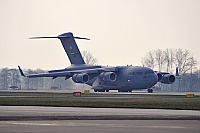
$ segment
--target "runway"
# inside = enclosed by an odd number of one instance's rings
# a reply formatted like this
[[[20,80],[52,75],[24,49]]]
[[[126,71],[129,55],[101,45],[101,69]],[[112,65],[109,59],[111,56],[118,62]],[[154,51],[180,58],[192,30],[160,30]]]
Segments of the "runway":
[[[157,132],[168,132],[175,133],[179,132],[183,133],[192,132],[200,132],[200,111],[186,110],[173,110],[151,109],[132,109],[110,108],[85,108],[63,107],[52,107],[18,106],[0,106],[0,132],[64,132],[85,132],[90,133],[94,132],[98,133],[105,132],[146,132],[150,133]]]

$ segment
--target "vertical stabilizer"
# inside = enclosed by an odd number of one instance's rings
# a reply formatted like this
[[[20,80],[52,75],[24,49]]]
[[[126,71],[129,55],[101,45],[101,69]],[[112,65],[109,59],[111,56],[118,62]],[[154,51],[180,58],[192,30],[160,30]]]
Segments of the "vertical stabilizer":
[[[48,38],[56,38],[60,39],[61,42],[68,57],[71,63],[72,64],[76,65],[81,64],[85,64],[85,63],[80,52],[78,47],[75,41],[75,39],[82,39],[89,40],[88,38],[76,37],[75,38],[71,32],[67,32],[69,33],[64,33],[60,35],[55,37],[56,36],[52,37],[53,36],[49,37],[33,37],[29,39],[33,39]]]
[[[72,36],[74,35],[73,34],[69,32],[70,33],[65,33],[58,36],[58,37],[60,40],[69,59],[72,65],[73,64],[77,65],[80,64],[85,64],[85,63],[82,56],[76,43],[74,38],[77,38]],[[83,38],[77,37],[78,40],[79,39],[85,39]],[[68,37],[65,37],[66,36]]]

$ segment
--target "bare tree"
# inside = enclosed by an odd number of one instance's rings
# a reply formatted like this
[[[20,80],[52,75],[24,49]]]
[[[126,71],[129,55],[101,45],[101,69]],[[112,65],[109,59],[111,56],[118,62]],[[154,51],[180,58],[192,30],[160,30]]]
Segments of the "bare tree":
[[[142,62],[143,66],[149,67],[153,69],[154,69],[155,65],[155,55],[154,51],[149,51],[146,55],[146,57],[142,58]]]
[[[12,80],[11,85],[14,86],[15,86],[19,88],[21,86],[19,86],[21,82],[21,77],[18,70],[16,69],[10,69],[11,75],[11,82]]]
[[[174,63],[174,52],[175,54],[174,49],[170,49],[166,48],[168,49],[164,50],[165,62],[166,65],[165,66],[166,69],[164,69],[168,72],[172,72],[173,67]]]
[[[33,87],[32,83],[33,85],[32,80],[33,79],[29,78],[23,77],[23,88],[26,89],[32,89],[33,88],[32,85]],[[25,73],[30,74],[34,74],[33,70],[29,69],[25,71],[27,72]]]
[[[9,69],[7,68],[3,68],[0,74],[0,89],[7,90],[9,87],[11,83],[11,73]]]
[[[195,58],[194,60],[193,54],[188,51],[190,50],[174,49],[168,49],[164,50],[159,49],[151,51],[150,51],[146,54],[146,58],[145,56],[142,61],[143,65],[148,67],[152,68],[156,67],[159,71],[163,71],[163,68],[165,68],[165,70],[170,71],[174,68],[178,67],[179,69],[180,74],[184,74],[190,70],[194,69],[195,68],[197,64],[197,60]]]
[[[190,53],[189,50],[187,50],[177,49],[175,52],[174,62],[175,66],[179,67],[179,72],[182,74],[184,74],[190,70],[192,71],[192,69],[196,67],[197,63],[197,60],[194,59],[193,54]]]
[[[157,49],[155,52],[155,59],[157,63],[158,69],[160,72],[162,69],[164,63],[165,65],[165,55],[161,49]]]
[[[84,60],[86,64],[88,64],[92,65],[97,64],[97,60],[92,54],[92,53],[86,50],[87,51],[82,51],[82,55]]]
[[[181,80],[179,79],[175,84],[168,86],[170,85],[162,85],[162,86],[165,90],[188,91],[194,91],[196,87],[198,87],[199,83],[198,85],[199,78],[198,75],[194,75],[193,72],[193,70],[197,69],[197,61],[193,56],[193,55],[189,50],[177,49],[168,49],[164,50],[156,49],[158,50],[149,51],[143,59],[142,61],[143,65],[148,66],[146,67],[156,68],[160,71],[164,71],[165,70],[168,72],[174,72],[176,67],[180,68],[179,69],[179,72],[181,76]],[[174,89],[172,89],[172,86],[174,86]]]

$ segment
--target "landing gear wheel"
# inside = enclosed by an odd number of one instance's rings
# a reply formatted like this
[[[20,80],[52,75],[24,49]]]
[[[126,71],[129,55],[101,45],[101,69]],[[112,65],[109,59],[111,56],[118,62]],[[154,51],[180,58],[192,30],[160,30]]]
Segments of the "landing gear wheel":
[[[153,93],[153,89],[148,89],[147,92],[149,93]]]
[[[106,90],[106,92],[109,92],[109,90]]]

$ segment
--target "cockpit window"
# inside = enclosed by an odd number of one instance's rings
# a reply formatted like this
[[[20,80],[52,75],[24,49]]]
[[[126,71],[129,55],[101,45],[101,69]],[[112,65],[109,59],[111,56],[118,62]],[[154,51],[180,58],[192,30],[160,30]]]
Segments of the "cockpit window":
[[[146,75],[152,73],[154,73],[154,71],[150,70],[147,71],[143,73]]]

